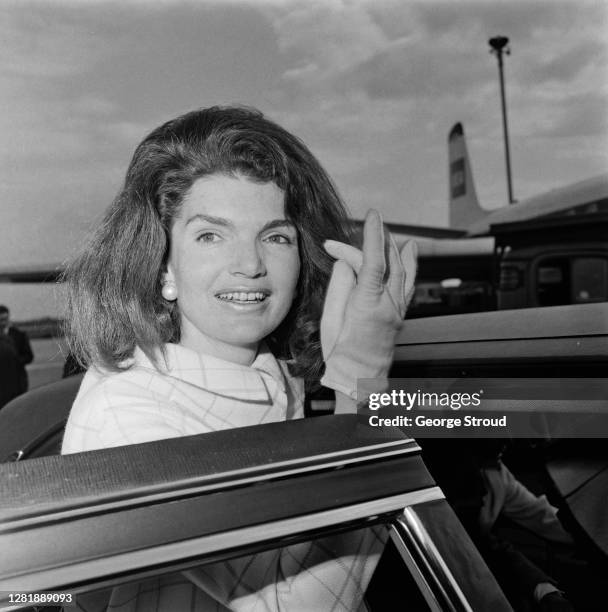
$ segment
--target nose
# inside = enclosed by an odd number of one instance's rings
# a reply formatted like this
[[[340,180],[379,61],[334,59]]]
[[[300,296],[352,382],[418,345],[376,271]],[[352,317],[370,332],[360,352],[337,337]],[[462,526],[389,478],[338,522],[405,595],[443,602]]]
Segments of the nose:
[[[235,244],[231,260],[230,272],[235,275],[251,278],[256,278],[266,275],[266,267],[264,262],[263,247],[256,240],[243,240]]]

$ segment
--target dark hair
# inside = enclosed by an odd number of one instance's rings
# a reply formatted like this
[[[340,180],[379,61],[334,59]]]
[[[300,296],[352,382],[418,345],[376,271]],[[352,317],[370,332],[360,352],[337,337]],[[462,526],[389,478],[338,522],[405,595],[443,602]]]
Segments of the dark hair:
[[[10,314],[8,307],[2,304],[1,306],[0,304],[0,314]]]
[[[178,342],[180,337],[179,306],[161,298],[161,283],[168,256],[171,225],[186,194],[198,178],[218,173],[232,175],[238,173],[257,181],[274,183],[285,192],[285,215],[298,229],[301,267],[296,296],[289,314],[267,340],[276,356],[292,359],[292,372],[311,382],[319,377],[323,365],[319,336],[319,324],[325,291],[333,263],[321,245],[329,238],[350,242],[346,212],[332,181],[316,159],[300,140],[255,110],[241,107],[214,107],[188,113],[166,123],[149,134],[136,149],[127,172],[124,185],[86,249],[68,268],[66,275],[69,285],[67,323],[71,349],[83,364],[95,363],[113,371],[128,367],[123,363],[138,345],[154,363],[156,349],[166,342]]]

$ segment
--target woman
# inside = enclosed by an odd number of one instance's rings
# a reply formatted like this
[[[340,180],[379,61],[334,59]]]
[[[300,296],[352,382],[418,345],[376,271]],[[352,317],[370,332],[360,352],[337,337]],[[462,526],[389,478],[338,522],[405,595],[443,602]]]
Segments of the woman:
[[[414,277],[414,253],[410,246],[402,253],[403,264],[393,243],[389,250],[390,272],[385,282],[384,234],[379,214],[370,212],[365,224],[363,253],[348,244],[346,213],[336,190],[317,160],[298,139],[251,109],[217,107],[188,113],[157,128],[138,146],[128,170],[125,183],[87,249],[68,271],[70,336],[74,353],[89,367],[69,418],[63,445],[64,454],[302,417],[304,390],[317,384],[324,367],[323,384],[336,390],[336,411],[356,410],[356,379],[387,377],[395,336],[401,325]],[[196,610],[212,604],[245,611],[263,601],[266,610],[357,609],[382,547],[382,536],[369,528],[351,535],[299,545],[186,572],[169,582],[157,580],[130,596],[128,587],[114,589],[111,609],[145,609],[141,592],[156,593],[159,602],[174,585],[198,586]],[[177,610],[174,597],[166,609]],[[246,567],[248,581],[239,579]]]

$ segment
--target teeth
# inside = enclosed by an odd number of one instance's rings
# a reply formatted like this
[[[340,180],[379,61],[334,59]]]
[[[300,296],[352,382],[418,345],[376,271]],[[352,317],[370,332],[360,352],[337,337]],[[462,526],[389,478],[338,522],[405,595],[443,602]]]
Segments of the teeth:
[[[218,298],[224,300],[228,301],[251,302],[263,301],[266,297],[266,294],[262,292],[231,292],[227,293],[218,294]]]

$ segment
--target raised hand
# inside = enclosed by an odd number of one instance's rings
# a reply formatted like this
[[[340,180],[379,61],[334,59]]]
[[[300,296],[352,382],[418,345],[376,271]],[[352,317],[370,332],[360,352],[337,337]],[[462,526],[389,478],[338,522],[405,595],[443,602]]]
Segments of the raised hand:
[[[379,379],[380,385],[386,378],[392,362],[394,343],[413,293],[416,267],[416,255],[415,244],[411,241],[405,244],[400,254],[391,237],[388,252],[388,276],[385,252],[385,236],[380,214],[370,210],[365,221],[363,235],[363,252],[347,244],[329,240],[325,244],[326,251],[337,259],[327,291],[321,325],[321,340],[326,369],[322,383],[355,399],[357,379],[366,378]]]

